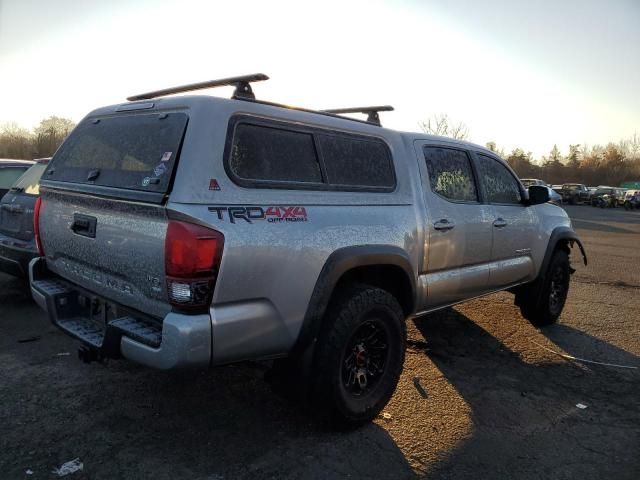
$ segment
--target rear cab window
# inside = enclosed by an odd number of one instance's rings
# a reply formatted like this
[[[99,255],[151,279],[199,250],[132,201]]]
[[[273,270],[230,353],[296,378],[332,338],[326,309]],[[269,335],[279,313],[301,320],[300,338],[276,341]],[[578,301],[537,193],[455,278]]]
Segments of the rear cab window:
[[[176,112],[168,113],[120,115],[86,119],[78,125],[56,153],[43,179],[68,183],[159,193],[167,193],[175,166],[188,120],[187,114]]]

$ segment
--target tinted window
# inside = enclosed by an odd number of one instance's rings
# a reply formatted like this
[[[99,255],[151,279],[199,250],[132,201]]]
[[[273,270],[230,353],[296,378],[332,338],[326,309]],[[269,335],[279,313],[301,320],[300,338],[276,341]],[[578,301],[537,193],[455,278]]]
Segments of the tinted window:
[[[424,150],[431,188],[436,193],[447,199],[458,201],[477,201],[477,191],[473,176],[470,160],[467,154],[463,151],[448,148],[426,147]]]
[[[516,179],[505,166],[495,159],[484,155],[478,155],[479,161],[479,176],[487,196],[487,200],[491,203],[512,203],[517,204],[521,202],[522,196],[518,181]]]
[[[344,135],[317,135],[329,183],[335,185],[370,187],[385,187],[390,188],[396,185],[389,152],[385,144],[379,141],[359,139]]]
[[[19,179],[13,186],[13,189],[17,189],[27,194],[35,195],[39,195],[39,181],[47,166],[45,163],[36,163],[29,168]]]
[[[0,166],[0,188],[7,189],[11,187],[14,183],[25,171],[29,167],[6,167],[4,168]]]
[[[229,166],[234,174],[243,179],[291,182],[322,183],[322,177],[312,134],[247,124],[239,124],[236,128],[229,162]]]
[[[177,160],[178,153],[187,122],[187,115],[180,113],[171,113],[162,115],[154,114],[119,116],[97,119],[86,119],[77,127],[63,144],[50,163],[45,179],[158,192],[163,192],[167,190],[172,171]]]

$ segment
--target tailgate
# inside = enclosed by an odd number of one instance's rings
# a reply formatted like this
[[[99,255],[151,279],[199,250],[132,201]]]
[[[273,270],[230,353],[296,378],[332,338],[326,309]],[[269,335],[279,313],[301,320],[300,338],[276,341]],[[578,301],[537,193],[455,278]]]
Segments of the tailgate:
[[[184,112],[126,113],[114,115],[89,116],[80,123],[55,154],[41,180],[40,234],[48,268],[59,275],[106,299],[157,317],[163,317],[171,310],[167,298],[164,265],[165,237],[168,223],[164,203],[170,190],[188,120]]]
[[[166,210],[158,205],[131,202],[100,198],[78,193],[43,189],[40,216],[40,230],[48,268],[62,277],[102,297],[157,317],[164,317],[171,309],[168,303],[164,278],[164,242],[167,226]]]

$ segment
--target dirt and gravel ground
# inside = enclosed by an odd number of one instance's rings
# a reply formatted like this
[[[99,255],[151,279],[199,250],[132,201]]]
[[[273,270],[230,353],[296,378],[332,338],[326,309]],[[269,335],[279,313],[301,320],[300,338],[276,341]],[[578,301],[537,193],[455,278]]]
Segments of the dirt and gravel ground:
[[[640,213],[578,206],[567,208],[591,258],[587,269],[578,264],[561,324],[538,331],[522,319],[509,293],[497,294],[409,323],[410,345],[401,382],[385,413],[373,424],[352,432],[336,433],[317,423],[296,405],[277,394],[263,381],[264,369],[250,365],[226,367],[209,372],[173,375],[145,369],[126,362],[84,365],[76,359],[76,344],[50,325],[20,282],[0,274],[0,478],[50,478],[52,468],[79,457],[85,469],[66,478],[112,479],[117,478],[193,479],[272,478],[470,478],[640,479],[640,370],[601,366],[565,360],[547,349],[595,361],[640,367]]]

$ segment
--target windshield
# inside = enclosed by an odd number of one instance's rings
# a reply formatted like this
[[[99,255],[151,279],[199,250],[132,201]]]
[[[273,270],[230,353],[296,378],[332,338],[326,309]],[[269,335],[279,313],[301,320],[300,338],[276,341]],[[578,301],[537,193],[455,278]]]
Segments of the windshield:
[[[36,163],[29,168],[14,184],[11,189],[14,190],[37,196],[39,193],[39,182],[41,177],[48,165],[44,163]]]
[[[164,113],[162,114],[143,114],[98,118],[87,118],[78,126],[60,148],[52,160],[45,178],[51,180],[156,192],[166,192],[177,158],[187,122],[187,116],[182,113]]]
[[[564,188],[570,190],[576,190],[580,189],[580,185],[576,185],[575,184],[571,185],[565,185]]]

